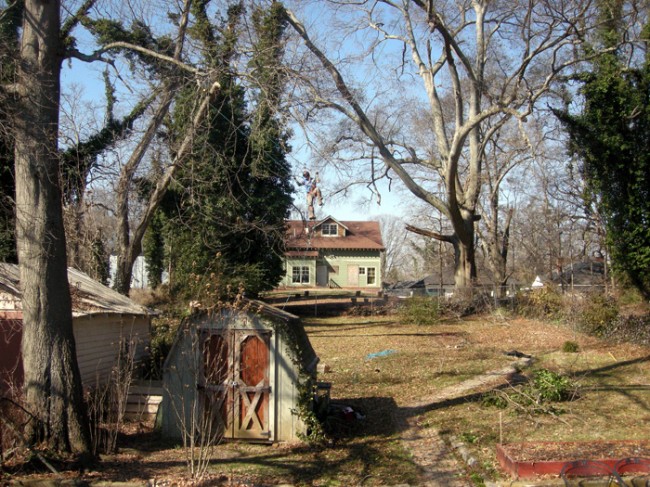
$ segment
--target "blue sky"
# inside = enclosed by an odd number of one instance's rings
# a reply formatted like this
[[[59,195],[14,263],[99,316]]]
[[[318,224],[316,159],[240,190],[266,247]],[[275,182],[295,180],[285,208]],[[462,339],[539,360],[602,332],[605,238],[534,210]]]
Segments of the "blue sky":
[[[394,181],[390,192],[385,182],[380,182],[377,187],[381,193],[381,205],[377,204],[377,199],[364,184],[351,187],[345,196],[341,193],[333,195],[346,181],[341,180],[339,173],[326,167],[321,169],[321,186],[325,201],[324,207],[316,207],[318,217],[330,215],[342,220],[360,220],[375,219],[383,214],[404,215],[414,198],[412,195],[397,194],[396,189],[400,182]],[[99,113],[82,115],[83,119],[94,120],[96,125],[101,124],[105,102],[104,83],[102,74],[107,65],[99,62],[85,63],[75,59],[71,59],[63,65],[61,81],[64,91],[69,93],[72,86],[76,85],[82,88],[84,100],[96,107]],[[293,175],[299,175],[305,167],[312,170],[313,152],[307,148],[299,130],[295,130],[296,137],[291,141],[294,151],[287,157],[293,166]],[[118,104],[116,108],[118,116],[126,113],[130,107],[127,101],[131,96],[122,84],[118,84],[117,88],[124,91],[117,93]],[[92,39],[81,29],[79,33],[81,43],[92,46]],[[295,205],[305,207],[303,192],[299,191],[294,196]],[[126,82],[130,82],[131,74],[126,70],[120,74]]]

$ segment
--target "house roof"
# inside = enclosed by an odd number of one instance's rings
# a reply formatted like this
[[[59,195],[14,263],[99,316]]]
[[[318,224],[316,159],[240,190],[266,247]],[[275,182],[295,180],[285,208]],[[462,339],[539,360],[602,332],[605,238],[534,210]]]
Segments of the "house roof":
[[[287,220],[287,234],[286,247],[290,250],[325,249],[364,250],[385,250],[378,221],[341,221],[329,216],[317,222],[311,222],[300,220]],[[322,236],[318,230],[325,223],[335,223],[346,229],[346,236]]]
[[[96,281],[86,274],[76,269],[68,268],[68,279],[71,291],[73,315],[78,316],[109,312],[142,315],[147,315],[151,312],[146,307],[139,305],[127,297]],[[19,304],[22,299],[22,291],[20,287],[20,278],[19,267],[14,264],[0,263],[0,292],[10,296]]]
[[[554,272],[551,277],[552,282],[579,285],[600,285],[604,283],[605,279],[605,263],[603,259],[592,258],[577,262],[564,266],[562,273]]]

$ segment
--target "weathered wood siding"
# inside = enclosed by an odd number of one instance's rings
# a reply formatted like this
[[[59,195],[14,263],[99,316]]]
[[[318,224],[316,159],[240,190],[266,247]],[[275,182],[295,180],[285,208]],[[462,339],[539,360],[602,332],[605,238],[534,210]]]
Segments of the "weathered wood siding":
[[[298,416],[292,411],[298,409],[299,389],[298,385],[299,377],[298,367],[291,360],[291,353],[285,339],[282,335],[278,335],[276,342],[278,353],[276,357],[276,365],[274,369],[275,381],[276,386],[275,391],[275,401],[276,405],[275,422],[275,434],[278,441],[297,441],[300,433],[304,432],[305,426]]]
[[[191,415],[197,413],[199,393],[196,386],[199,381],[200,348],[198,337],[201,329],[227,329],[271,331],[269,373],[269,378],[271,390],[269,400],[270,437],[267,441],[294,441],[305,427],[293,411],[298,407],[298,383],[299,369],[292,359],[292,353],[281,333],[276,333],[268,319],[250,314],[234,316],[230,315],[219,320],[202,319],[179,331],[173,346],[165,363],[163,384],[162,419],[162,432],[165,437],[181,440],[184,428],[191,423]]]
[[[145,356],[150,337],[149,318],[141,315],[103,313],[73,317],[73,328],[77,352],[77,358],[83,384],[88,387],[105,383],[117,361],[121,343],[127,343],[130,348],[134,348],[134,356],[137,362]]]
[[[10,394],[22,385],[23,379],[23,372],[21,356],[22,318],[22,312],[12,311],[4,312],[0,311],[0,395],[5,394]]]

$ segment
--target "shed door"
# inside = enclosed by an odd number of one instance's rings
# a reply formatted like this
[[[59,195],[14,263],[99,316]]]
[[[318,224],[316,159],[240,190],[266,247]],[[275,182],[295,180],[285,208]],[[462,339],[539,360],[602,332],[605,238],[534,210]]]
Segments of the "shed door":
[[[270,439],[269,418],[270,383],[269,376],[271,331],[241,330],[226,330],[211,335],[204,341],[204,370],[206,398],[204,404],[206,417],[218,417],[224,426],[224,436],[227,438]]]

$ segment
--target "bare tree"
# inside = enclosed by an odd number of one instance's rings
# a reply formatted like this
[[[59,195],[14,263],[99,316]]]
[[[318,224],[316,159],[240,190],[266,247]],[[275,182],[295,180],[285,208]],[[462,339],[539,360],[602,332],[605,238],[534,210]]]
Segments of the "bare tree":
[[[395,282],[404,279],[405,268],[409,246],[407,239],[407,235],[403,230],[404,224],[402,219],[398,217],[390,215],[382,215],[379,219],[383,242],[386,249],[382,255],[382,270],[381,274],[387,282]]]
[[[508,279],[511,273],[507,270],[511,228],[515,208],[513,204],[514,194],[521,189],[515,184],[510,184],[511,179],[517,181],[517,172],[521,172],[530,162],[538,151],[537,137],[530,136],[522,127],[509,123],[498,128],[490,140],[486,142],[483,165],[485,177],[484,190],[485,197],[479,201],[481,220],[477,229],[485,259],[485,263],[492,275],[492,283],[500,297],[504,296]],[[533,129],[533,135],[538,135],[541,131]],[[505,199],[507,204],[503,205]]]
[[[91,452],[88,426],[84,412],[80,374],[77,366],[72,325],[71,299],[68,285],[65,237],[59,181],[58,134],[61,65],[65,51],[63,44],[66,32],[61,30],[59,1],[26,0],[24,6],[18,79],[15,88],[17,106],[14,125],[15,145],[17,240],[23,298],[23,324],[22,353],[24,372],[24,402],[34,420],[29,422],[28,435],[30,442],[42,440],[55,449],[85,454]]]
[[[22,343],[22,354],[24,370],[24,398],[26,409],[34,416],[26,431],[30,442],[44,441],[55,450],[86,454],[90,453],[90,441],[72,330],[71,301],[67,273],[66,236],[64,231],[60,169],[62,158],[59,149],[59,120],[62,61],[71,57],[87,62],[114,62],[106,53],[117,50],[128,50],[197,75],[199,71],[181,62],[179,55],[174,56],[125,41],[110,42],[90,54],[81,52],[72,36],[73,30],[88,19],[88,14],[95,4],[95,0],[86,0],[62,22],[60,1],[29,0],[20,2],[23,24],[19,34],[20,47],[17,82],[3,86],[4,93],[14,96],[14,121],[16,196],[16,229],[23,295],[24,329]],[[145,220],[157,203],[172,173],[168,170],[162,177],[145,212]],[[199,105],[197,119],[206,100],[218,89],[218,84],[209,82],[208,76],[205,99]],[[187,152],[192,140],[190,132],[181,145],[177,159]],[[186,0],[186,11],[191,0]]]
[[[450,222],[453,231],[446,235],[411,225],[410,230],[453,245],[455,255],[455,283],[458,288],[470,286],[476,276],[475,253],[475,223],[479,219],[478,202],[486,175],[484,169],[486,147],[501,126],[510,119],[522,124],[530,117],[537,102],[548,93],[557,77],[575,63],[575,50],[588,26],[590,0],[523,2],[458,1],[445,3],[420,0],[331,1],[336,19],[346,18],[355,27],[346,32],[332,21],[327,27],[339,32],[351,45],[332,46],[331,37],[318,44],[295,12],[287,11],[290,23],[308,51],[319,62],[328,77],[303,75],[303,88],[316,108],[325,108],[342,115],[333,143],[334,150],[346,151],[344,157],[355,151],[358,168],[364,160],[372,181],[395,174],[411,193],[445,216]],[[318,25],[323,26],[328,20],[323,2],[314,2],[320,6]],[[427,136],[417,134],[416,122],[424,124]],[[442,183],[444,194],[436,193],[436,183]]]

